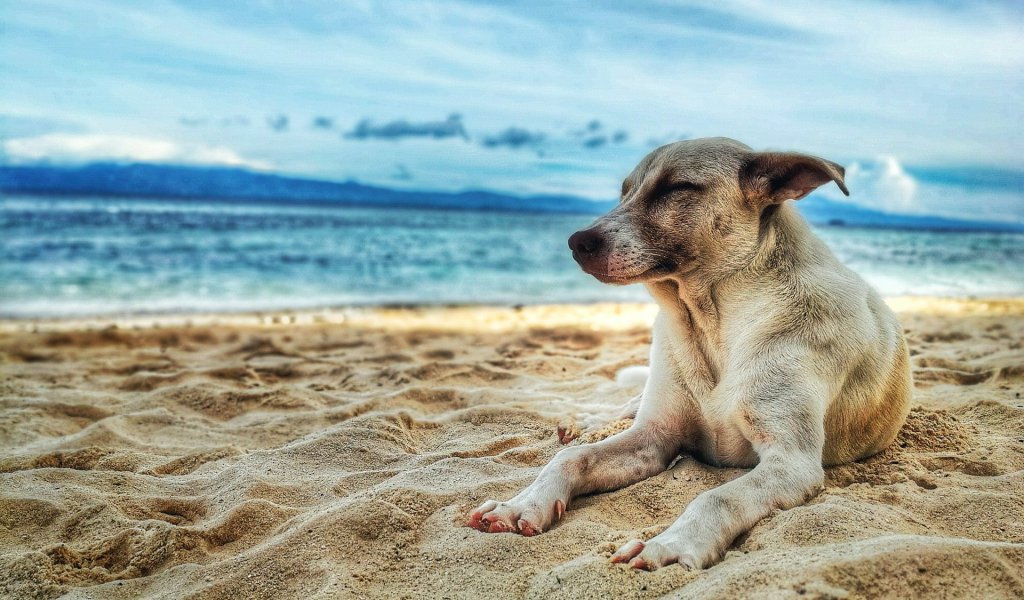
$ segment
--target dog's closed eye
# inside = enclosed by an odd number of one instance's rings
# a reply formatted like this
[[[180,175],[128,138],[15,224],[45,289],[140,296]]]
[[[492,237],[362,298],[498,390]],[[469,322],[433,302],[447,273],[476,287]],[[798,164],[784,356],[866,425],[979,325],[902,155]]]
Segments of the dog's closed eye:
[[[650,202],[659,204],[684,194],[690,195],[701,192],[705,189],[703,185],[689,181],[670,181],[658,185],[650,197]]]
[[[662,194],[668,194],[674,192],[686,191],[689,192],[698,192],[704,190],[704,186],[700,184],[689,181],[675,181],[663,185],[659,192]]]

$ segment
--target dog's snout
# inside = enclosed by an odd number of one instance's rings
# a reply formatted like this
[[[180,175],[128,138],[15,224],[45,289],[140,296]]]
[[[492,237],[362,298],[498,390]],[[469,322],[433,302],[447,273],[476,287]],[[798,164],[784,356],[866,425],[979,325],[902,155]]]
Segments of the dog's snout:
[[[568,243],[571,250],[581,256],[592,255],[599,251],[604,244],[604,239],[598,232],[593,229],[587,229],[575,233],[569,238]]]

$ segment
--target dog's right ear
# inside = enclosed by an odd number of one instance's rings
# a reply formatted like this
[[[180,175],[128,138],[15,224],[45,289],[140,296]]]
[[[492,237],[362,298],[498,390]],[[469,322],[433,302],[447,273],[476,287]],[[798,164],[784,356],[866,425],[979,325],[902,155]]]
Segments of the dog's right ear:
[[[845,195],[850,195],[844,181],[845,170],[842,166],[817,157],[796,153],[765,152],[754,154],[740,170],[740,185],[747,200],[753,204],[760,206],[780,203],[786,200],[802,198],[818,187],[833,180]]]

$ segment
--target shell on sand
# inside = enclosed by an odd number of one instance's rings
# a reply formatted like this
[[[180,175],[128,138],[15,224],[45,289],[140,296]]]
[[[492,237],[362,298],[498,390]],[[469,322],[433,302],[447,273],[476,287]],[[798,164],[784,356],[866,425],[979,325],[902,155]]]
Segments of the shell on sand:
[[[696,574],[674,566],[648,574],[608,563],[609,552],[631,537],[651,537],[674,520],[694,496],[741,474],[743,470],[712,468],[684,455],[668,471],[620,491],[578,499],[555,529],[535,537],[481,533],[463,526],[465,512],[487,498],[508,498],[529,482],[560,448],[554,426],[569,415],[612,414],[631,394],[613,382],[619,368],[646,362],[652,307],[621,305],[387,310],[172,319],[160,321],[0,323],[0,596],[25,598],[180,596],[215,598],[547,598],[698,598],[1023,597],[1024,583],[1024,302],[896,302],[908,332],[916,381],[915,406],[895,445],[868,460],[827,470],[826,489],[804,506],[774,513],[736,541],[721,564]],[[629,424],[613,423],[603,436]]]

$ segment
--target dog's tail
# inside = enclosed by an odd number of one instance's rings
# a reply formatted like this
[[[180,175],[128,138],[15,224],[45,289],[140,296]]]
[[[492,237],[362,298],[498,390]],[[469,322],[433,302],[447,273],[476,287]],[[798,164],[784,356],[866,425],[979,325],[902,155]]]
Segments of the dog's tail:
[[[639,388],[644,386],[649,376],[650,370],[649,366],[631,366],[623,368],[616,373],[616,382],[620,387],[627,388]]]

